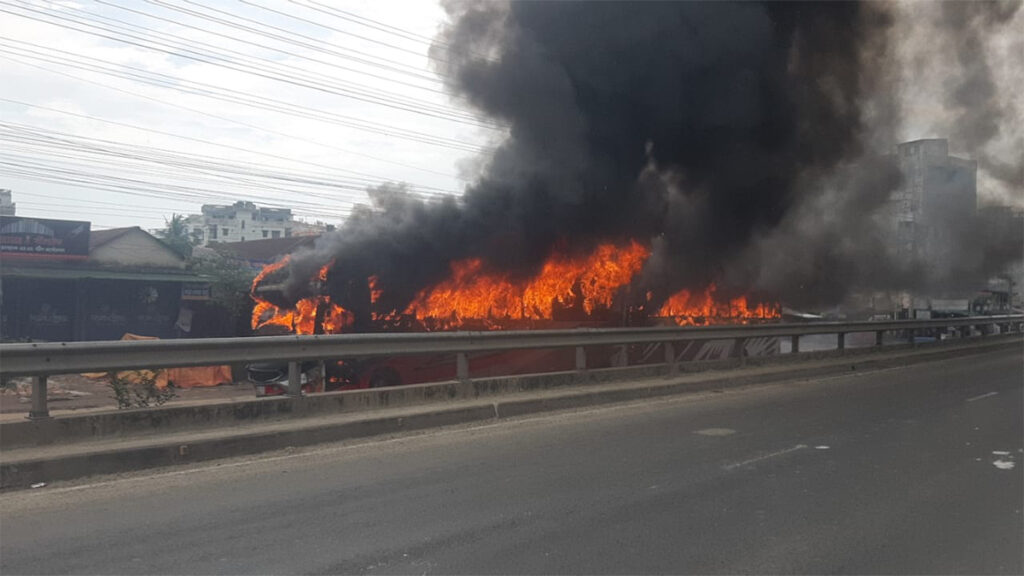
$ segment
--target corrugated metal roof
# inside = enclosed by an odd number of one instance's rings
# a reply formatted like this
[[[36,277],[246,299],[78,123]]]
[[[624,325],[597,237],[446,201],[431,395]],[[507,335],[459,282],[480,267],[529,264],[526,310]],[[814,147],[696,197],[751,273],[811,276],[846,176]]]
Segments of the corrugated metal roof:
[[[207,278],[193,274],[185,274],[169,272],[110,270],[68,267],[64,268],[30,267],[17,267],[3,266],[0,270],[0,277],[7,278],[27,278],[61,280],[94,279],[117,280],[133,280],[155,282],[172,282],[189,283],[206,282]]]
[[[224,243],[211,242],[208,247],[220,253],[242,260],[264,262],[268,263],[284,255],[289,254],[301,247],[313,245],[319,236],[295,236],[280,238],[261,239],[242,242]]]

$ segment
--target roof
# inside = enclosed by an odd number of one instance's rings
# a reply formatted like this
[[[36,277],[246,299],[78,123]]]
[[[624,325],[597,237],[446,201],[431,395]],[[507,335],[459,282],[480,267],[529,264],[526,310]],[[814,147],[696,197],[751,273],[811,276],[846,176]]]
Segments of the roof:
[[[132,231],[137,230],[141,231],[141,228],[137,226],[132,227],[116,228],[101,230],[94,230],[90,231],[89,245],[90,251],[98,247],[108,243]]]
[[[94,279],[121,280],[136,280],[152,282],[175,282],[192,283],[205,281],[207,278],[190,273],[161,272],[114,270],[74,267],[51,268],[47,267],[16,267],[4,266],[2,273],[5,278],[38,278],[55,280]]]
[[[264,262],[271,262],[279,257],[293,252],[302,247],[312,245],[319,236],[296,236],[281,238],[275,238],[229,243],[210,243],[208,247],[224,255],[241,260]]]

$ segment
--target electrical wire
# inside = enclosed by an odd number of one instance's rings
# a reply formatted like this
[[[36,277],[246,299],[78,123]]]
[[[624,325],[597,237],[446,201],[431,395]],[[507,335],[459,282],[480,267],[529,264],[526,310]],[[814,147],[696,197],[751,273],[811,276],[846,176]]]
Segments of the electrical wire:
[[[486,152],[492,149],[477,146],[460,140],[451,139],[354,118],[266,97],[251,96],[240,92],[211,85],[184,80],[130,66],[114,67],[92,58],[79,56],[69,52],[44,47],[25,42],[18,43],[32,46],[38,50],[16,46],[0,38],[0,55],[9,60],[25,64],[20,57],[91,72],[97,72],[139,83],[209,98],[216,100],[279,113],[295,117],[320,121],[381,135],[447,148],[470,152]],[[48,71],[52,70],[37,65],[27,64]],[[74,78],[79,77],[59,72],[54,72]],[[47,51],[57,53],[50,56]],[[102,85],[88,80],[83,80],[92,83]]]
[[[469,113],[442,108],[432,104],[379,92],[374,94],[340,85],[327,83],[324,78],[309,78],[293,73],[294,67],[281,65],[269,59],[248,57],[260,61],[262,67],[258,68],[249,63],[240,63],[222,55],[212,56],[181,46],[158,43],[149,38],[141,37],[115,29],[122,36],[113,36],[94,31],[13,12],[0,8],[1,11],[40,21],[154,51],[208,64],[266,79],[343,97],[435,118],[482,127],[498,127],[481,120]],[[93,20],[87,18],[85,23],[74,20],[60,13],[52,14],[21,6],[22,10],[39,13],[57,19],[111,32],[111,28],[98,24]],[[156,31],[150,31],[154,34],[162,34]],[[264,69],[269,66],[272,70]]]
[[[319,163],[287,157],[272,153],[249,149],[194,137],[171,133],[164,131],[106,119],[90,115],[71,112],[50,107],[31,104],[11,99],[0,97],[0,101],[12,103],[67,115],[72,117],[81,118],[103,123],[119,126],[150,133],[158,134],[191,142],[198,143],[279,160],[283,160],[287,162],[312,166],[330,171],[340,171],[355,172]],[[458,193],[448,190],[443,190],[444,193],[453,194]],[[373,174],[367,176],[376,178]]]

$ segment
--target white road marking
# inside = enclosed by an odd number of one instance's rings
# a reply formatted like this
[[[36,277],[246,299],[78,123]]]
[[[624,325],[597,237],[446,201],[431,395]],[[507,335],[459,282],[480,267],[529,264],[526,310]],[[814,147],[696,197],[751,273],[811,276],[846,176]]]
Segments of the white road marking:
[[[993,465],[1002,470],[1012,470],[1016,464],[1012,461],[999,459],[993,462]]]
[[[989,397],[993,396],[998,395],[998,392],[994,391],[990,392],[984,394],[973,397],[967,399],[966,402],[972,402]]]
[[[808,446],[799,443],[798,445],[766,454],[753,458],[739,462],[728,464],[723,467],[726,470],[731,470],[748,465],[763,461],[772,458],[807,448]]]
[[[815,446],[815,449],[820,450],[826,450],[830,449],[830,446],[824,445],[818,445],[820,446]]]
[[[992,451],[993,456],[994,455],[1001,456],[1009,456],[1010,452],[1008,451]]]

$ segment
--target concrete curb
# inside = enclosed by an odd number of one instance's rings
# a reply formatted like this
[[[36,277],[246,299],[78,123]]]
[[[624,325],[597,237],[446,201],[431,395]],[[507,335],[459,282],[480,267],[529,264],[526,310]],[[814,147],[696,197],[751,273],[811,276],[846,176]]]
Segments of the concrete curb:
[[[683,374],[671,380],[648,379],[643,381],[551,389],[534,389],[488,400],[479,396],[447,404],[430,403],[391,409],[271,422],[197,430],[177,434],[136,436],[133,442],[117,443],[111,437],[103,448],[84,442],[59,447],[64,453],[41,457],[38,452],[43,450],[29,446],[11,452],[6,450],[0,466],[0,489],[23,487],[39,482],[50,482],[198,462],[329,442],[562,410],[581,408],[708,390],[787,381],[896,367],[942,359],[1019,347],[1021,338],[993,338],[966,346],[939,346],[911,353],[862,355],[858,358],[839,356],[824,364],[785,366],[778,370],[712,371],[698,376]]]
[[[105,474],[113,474],[252,454],[308,445],[487,420],[496,417],[493,404],[401,416],[368,419],[315,427],[302,427],[284,431],[263,432],[258,431],[186,442],[165,442],[136,447],[89,450],[56,458],[30,459],[0,464],[0,489],[27,487],[38,482],[52,482]]]

